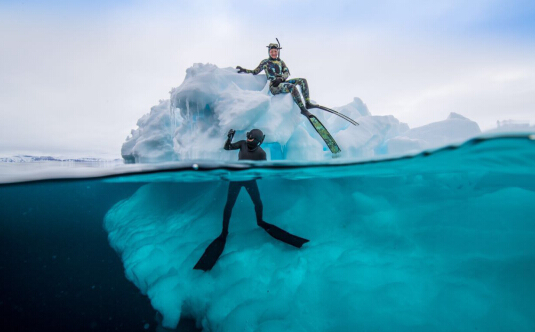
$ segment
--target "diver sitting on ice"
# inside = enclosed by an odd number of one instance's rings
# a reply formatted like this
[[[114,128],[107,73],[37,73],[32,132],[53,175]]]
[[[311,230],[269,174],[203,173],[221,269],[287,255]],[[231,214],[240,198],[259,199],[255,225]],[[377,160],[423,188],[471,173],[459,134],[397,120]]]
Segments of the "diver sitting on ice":
[[[274,238],[291,245],[299,248],[309,240],[293,235],[273,225],[263,221],[263,206],[256,180],[250,180],[246,181],[233,181],[229,183],[227,198],[223,216],[223,226],[222,233],[208,246],[200,259],[193,269],[208,271],[213,267],[223,251],[228,233],[229,223],[233,208],[242,187],[246,189],[254,204],[257,222],[257,224],[265,230]],[[232,141],[235,131],[231,129],[228,133],[228,138],[224,147],[225,150],[235,150],[239,149],[239,160],[248,160],[259,161],[266,160],[266,152],[260,147],[265,137],[260,129],[254,129],[246,133],[247,141],[242,140],[232,144]]]
[[[310,113],[307,109],[314,108],[318,108],[340,116],[355,125],[359,124],[344,115],[326,107],[311,103],[310,98],[308,84],[305,78],[297,78],[288,80],[290,73],[288,68],[284,62],[279,57],[280,44],[270,43],[268,47],[269,58],[262,60],[255,70],[250,70],[237,66],[238,73],[251,73],[256,76],[262,70],[264,70],[268,80],[270,81],[270,92],[274,95],[282,93],[291,93],[295,102],[301,110],[301,114],[305,115],[315,129],[325,142],[332,153],[336,154],[341,151],[337,144],[333,138],[317,117]],[[301,96],[296,86],[300,86],[305,100],[305,104],[303,104]]]

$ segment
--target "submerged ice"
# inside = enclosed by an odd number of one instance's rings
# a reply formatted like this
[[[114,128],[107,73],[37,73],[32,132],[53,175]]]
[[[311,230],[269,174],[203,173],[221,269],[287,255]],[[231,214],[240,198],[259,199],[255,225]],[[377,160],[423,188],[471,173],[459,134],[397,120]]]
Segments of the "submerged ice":
[[[265,75],[238,74],[234,68],[220,68],[211,64],[196,64],[188,69],[183,84],[171,90],[170,99],[161,101],[137,122],[138,128],[134,130],[123,145],[121,153],[126,162],[157,162],[194,159],[233,160],[222,148],[228,129],[236,129],[236,137],[244,137],[246,132],[254,128],[259,128],[266,134],[264,146],[270,160],[289,160],[310,161],[331,159],[331,154],[323,141],[300,111],[289,93],[274,96],[270,93]],[[355,127],[337,116],[317,109],[311,110],[327,128],[342,150],[342,158],[366,158],[388,154],[392,155],[409,153],[464,141],[481,133],[476,123],[453,112],[446,120],[413,129],[393,116],[373,116],[360,98],[354,98],[353,102],[335,109],[359,122],[360,126]]]
[[[242,190],[230,220],[230,232],[224,252],[213,269],[207,273],[192,269],[206,247],[220,232],[228,182],[216,180],[242,178],[239,172],[219,171],[206,182],[181,183],[182,174],[153,175],[158,182],[150,181],[150,175],[139,180],[149,182],[129,198],[116,204],[106,215],[105,224],[111,245],[122,257],[127,278],[149,297],[154,308],[162,314],[164,326],[174,328],[182,316],[192,317],[206,331],[504,331],[533,331],[535,312],[535,204],[535,143],[531,137],[470,142],[455,150],[443,150],[430,155],[340,167],[335,165],[294,173],[258,168],[247,173],[249,178],[257,178],[264,207],[265,220],[311,241],[297,249],[275,240],[257,226],[252,201]]]

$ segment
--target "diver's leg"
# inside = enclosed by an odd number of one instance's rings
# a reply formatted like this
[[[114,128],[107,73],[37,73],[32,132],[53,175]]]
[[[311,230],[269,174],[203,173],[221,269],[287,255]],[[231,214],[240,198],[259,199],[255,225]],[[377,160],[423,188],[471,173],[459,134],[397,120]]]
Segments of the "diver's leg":
[[[294,84],[287,83],[288,87],[287,86],[288,91],[292,96],[294,101],[300,109],[302,114],[306,116],[310,114],[303,103],[301,96],[298,90]],[[286,83],[281,83],[284,84]]]
[[[244,185],[252,200],[255,206],[256,217],[257,219],[257,224],[265,230],[270,235],[274,238],[281,241],[293,246],[300,248],[304,243],[309,242],[309,240],[296,236],[285,231],[276,226],[266,222],[262,220],[262,216],[263,206],[261,201],[259,192],[256,180],[251,180],[253,181],[248,181],[248,183]]]
[[[291,92],[293,99],[300,109],[302,114],[306,115],[310,114],[307,110],[305,106],[302,101],[302,99],[299,93],[298,89],[295,88],[295,85]]]
[[[308,98],[306,108],[303,103],[299,92],[295,85],[302,84],[303,94],[304,92],[309,99],[308,92],[308,84],[305,79],[292,79],[282,83],[281,83],[276,87],[271,86],[270,91],[275,95],[281,93],[291,93],[295,102],[299,107],[302,113],[311,123],[314,128],[326,143],[332,153],[336,154],[341,151],[337,144],[330,134],[320,121],[311,113],[306,109],[316,107],[319,105],[312,104]]]
[[[228,235],[229,223],[232,211],[242,186],[243,186],[243,182],[230,182],[229,185],[227,197],[227,201],[224,209],[223,218],[223,226],[222,235],[226,236]]]
[[[301,87],[301,91],[305,100],[305,106],[310,109],[309,105],[312,105],[310,101],[310,95],[308,83],[306,79],[302,78],[296,78],[292,80],[295,81],[295,84]]]
[[[252,180],[247,182],[244,186],[252,200],[254,204],[257,222],[258,225],[261,226],[263,222],[264,224],[263,217],[263,205],[261,200],[259,191],[258,186],[256,180]]]
[[[310,114],[303,103],[301,96],[296,86],[293,82],[297,80],[293,79],[282,83],[281,83],[276,87],[271,87],[270,90],[274,96],[275,95],[281,93],[290,93],[292,96],[294,101],[300,109],[302,114],[308,117]]]
[[[317,107],[318,105],[311,102],[310,99],[310,95],[308,83],[306,79],[302,78],[298,78],[294,80],[296,80],[296,84],[300,86],[303,95],[305,100],[305,107],[308,109]]]
[[[193,269],[207,271],[211,270],[224,250],[228,233],[229,223],[232,210],[240,191],[243,182],[230,182],[228,191],[227,200],[224,211],[223,222],[223,229],[221,234],[214,240],[210,244],[205,250],[203,254],[196,264]]]
[[[211,270],[224,250],[226,242],[226,236],[219,235],[216,239],[212,241],[208,247],[205,250],[203,254],[196,264],[193,269],[207,271]]]

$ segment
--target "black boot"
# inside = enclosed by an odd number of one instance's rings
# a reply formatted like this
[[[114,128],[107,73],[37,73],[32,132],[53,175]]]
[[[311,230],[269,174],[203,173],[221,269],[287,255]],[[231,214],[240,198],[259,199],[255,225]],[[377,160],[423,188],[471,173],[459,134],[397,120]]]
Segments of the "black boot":
[[[307,109],[315,108],[319,105],[317,104],[311,103],[308,99],[306,102],[306,105],[305,105]]]

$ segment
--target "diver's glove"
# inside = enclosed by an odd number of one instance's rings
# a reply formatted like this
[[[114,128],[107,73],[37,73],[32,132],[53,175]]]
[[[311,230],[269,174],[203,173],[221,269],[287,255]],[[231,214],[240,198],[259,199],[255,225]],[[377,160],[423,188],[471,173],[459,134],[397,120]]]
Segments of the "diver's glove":
[[[235,133],[235,130],[231,129],[230,129],[227,136],[228,136],[228,139],[232,140],[233,137]]]
[[[238,73],[246,73],[246,69],[242,68],[241,66],[237,66],[236,68],[238,71]]]
[[[277,87],[278,87],[279,84],[283,82],[284,82],[284,78],[280,77],[277,78],[272,81],[272,86]]]

